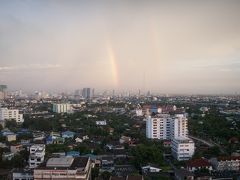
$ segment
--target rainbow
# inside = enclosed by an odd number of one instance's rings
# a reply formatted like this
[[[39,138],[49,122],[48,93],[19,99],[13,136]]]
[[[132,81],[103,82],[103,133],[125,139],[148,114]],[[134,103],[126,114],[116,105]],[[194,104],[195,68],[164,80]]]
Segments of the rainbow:
[[[109,41],[107,44],[107,49],[108,57],[110,65],[112,80],[114,87],[117,87],[118,85],[118,74],[117,63],[116,56],[111,43]]]

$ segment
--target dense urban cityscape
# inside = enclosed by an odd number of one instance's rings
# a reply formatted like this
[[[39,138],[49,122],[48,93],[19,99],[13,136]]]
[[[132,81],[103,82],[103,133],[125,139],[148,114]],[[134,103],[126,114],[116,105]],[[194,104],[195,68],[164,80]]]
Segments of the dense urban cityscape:
[[[109,179],[220,179],[230,179],[239,177],[240,159],[239,129],[240,123],[239,119],[240,113],[240,95],[155,95],[150,92],[133,94],[116,94],[114,90],[96,94],[96,90],[89,88],[84,88],[71,93],[59,93],[35,92],[29,95],[20,90],[9,92],[6,85],[1,85],[0,97],[1,101],[0,115],[1,129],[1,160],[0,165],[2,177],[15,179]]]

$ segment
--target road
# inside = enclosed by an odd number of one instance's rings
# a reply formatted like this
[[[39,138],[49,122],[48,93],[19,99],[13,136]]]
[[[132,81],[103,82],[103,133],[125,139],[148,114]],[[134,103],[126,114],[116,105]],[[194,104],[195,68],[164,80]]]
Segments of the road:
[[[212,143],[207,141],[193,136],[189,136],[189,138],[190,138],[197,141],[202,142],[202,143],[208,145],[206,146],[212,147],[216,145]]]
[[[221,152],[221,153],[225,153],[225,149],[224,151],[223,149],[219,144],[212,142],[207,141],[203,139],[198,138],[193,136],[189,136],[189,138],[190,138],[197,141],[202,142],[204,144],[205,144],[210,147],[214,147],[215,146],[219,147],[219,148]]]

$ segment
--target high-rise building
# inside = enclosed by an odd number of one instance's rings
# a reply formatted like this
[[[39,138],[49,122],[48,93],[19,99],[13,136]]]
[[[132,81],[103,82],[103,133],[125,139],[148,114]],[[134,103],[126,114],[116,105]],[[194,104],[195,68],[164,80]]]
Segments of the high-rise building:
[[[83,98],[87,99],[91,98],[91,88],[83,88],[82,94]]]
[[[8,120],[14,120],[18,123],[23,123],[24,121],[23,116],[24,115],[18,112],[20,111],[16,109],[0,108],[0,119],[1,121]]]
[[[7,87],[6,85],[0,85],[0,91],[6,91]]]
[[[184,137],[188,137],[188,120],[184,114],[178,114],[172,119],[171,132],[171,136],[172,140],[173,138]]]
[[[53,106],[53,112],[58,113],[71,113],[72,111],[71,105],[67,103],[62,103],[58,104],[54,103]]]
[[[6,95],[7,86],[5,85],[0,85],[0,100],[1,100],[5,99]]]
[[[166,139],[170,139],[171,135],[171,131],[170,133],[171,127],[170,129],[172,119],[171,119],[170,115],[166,114],[162,114],[161,116],[157,117],[153,117],[149,116],[147,119],[146,124],[146,134],[147,138],[154,139],[159,139],[163,140]]]
[[[171,117],[169,114],[160,114],[157,116],[153,117],[149,116],[146,120],[146,134],[147,138],[154,139],[171,139],[179,137],[188,137],[188,120],[184,114],[179,114]]]
[[[95,97],[95,89],[93,87],[91,97]]]
[[[169,114],[160,114],[153,117],[149,116],[146,120],[146,137],[152,139],[158,139],[163,140],[167,139],[171,140],[171,144],[172,152],[173,157],[180,161],[183,160],[188,160],[193,156],[195,148],[193,147],[195,146],[193,140],[191,140],[188,136],[188,121],[187,117],[183,114],[178,114],[174,116],[170,116]]]

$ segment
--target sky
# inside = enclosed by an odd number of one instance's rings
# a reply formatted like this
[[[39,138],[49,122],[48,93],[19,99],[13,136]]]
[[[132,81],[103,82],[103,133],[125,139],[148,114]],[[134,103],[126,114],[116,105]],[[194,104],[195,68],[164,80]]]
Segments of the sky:
[[[96,1],[52,0],[0,0],[0,84],[7,84],[10,90],[20,89],[28,91],[42,90],[51,91],[69,91],[86,87],[91,87],[97,90],[113,89],[117,90],[148,91],[163,93],[240,93],[240,0],[207,0],[195,1],[189,0],[151,1],[127,1],[123,0],[109,1],[100,0]]]

